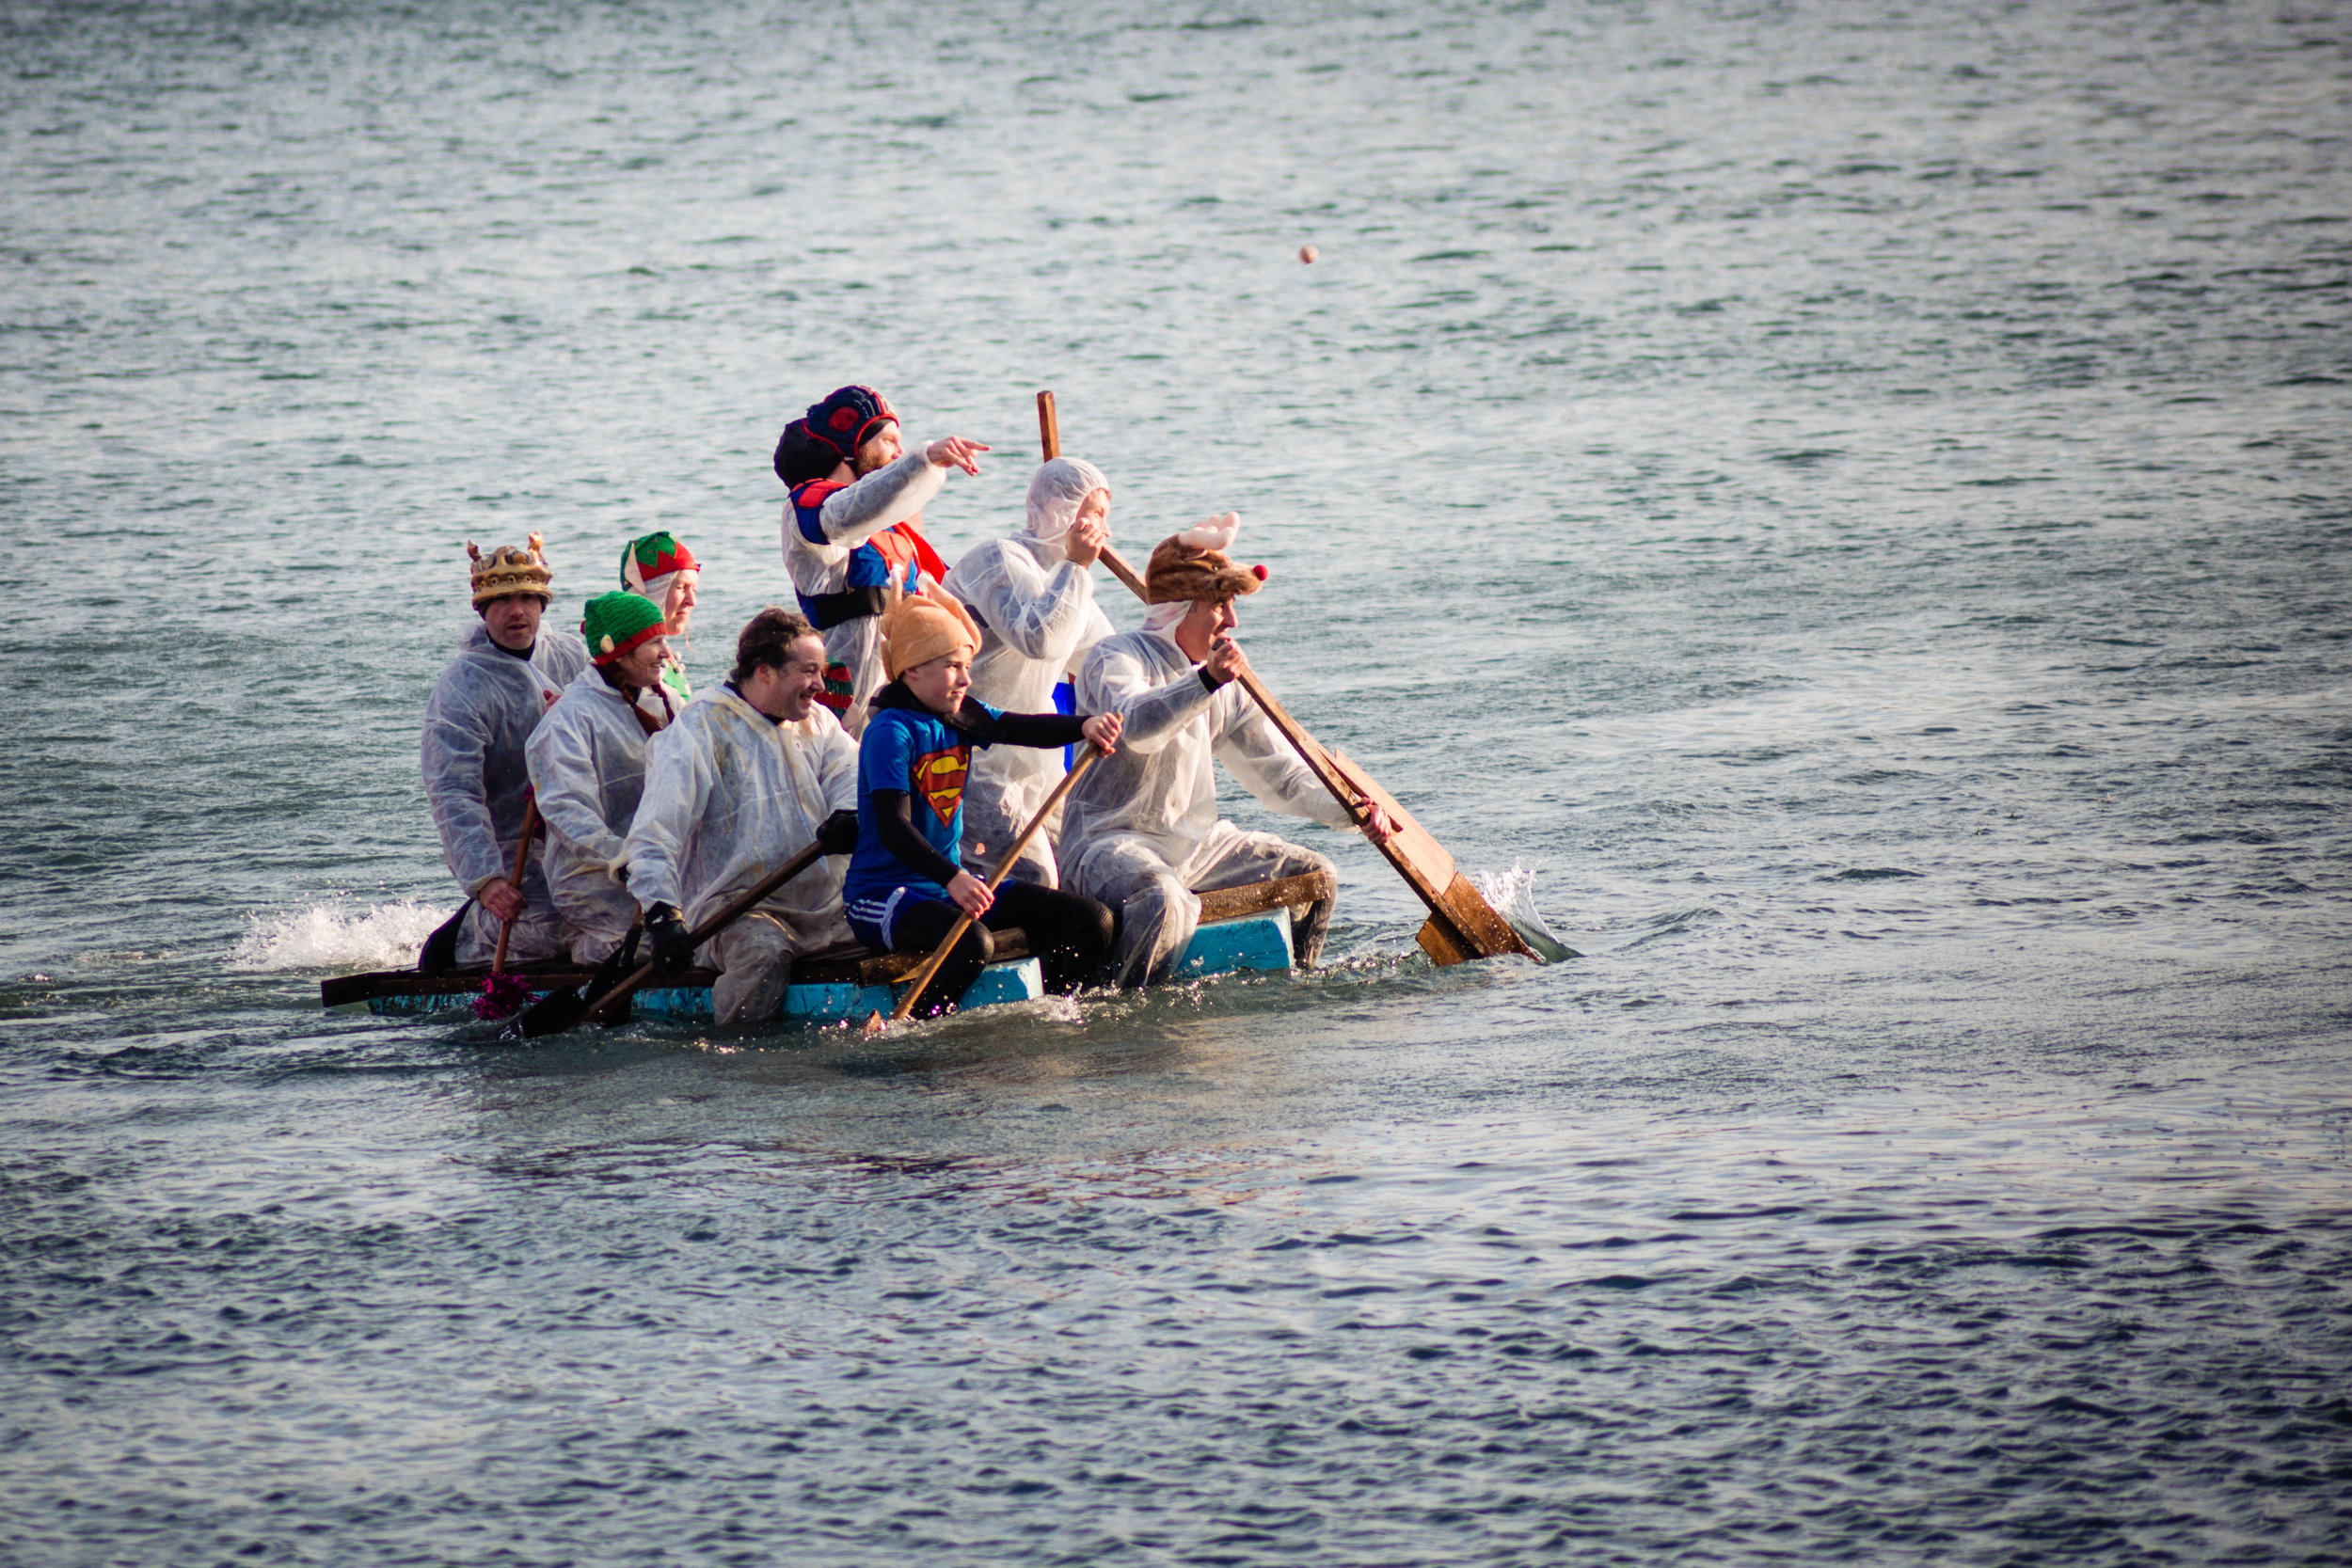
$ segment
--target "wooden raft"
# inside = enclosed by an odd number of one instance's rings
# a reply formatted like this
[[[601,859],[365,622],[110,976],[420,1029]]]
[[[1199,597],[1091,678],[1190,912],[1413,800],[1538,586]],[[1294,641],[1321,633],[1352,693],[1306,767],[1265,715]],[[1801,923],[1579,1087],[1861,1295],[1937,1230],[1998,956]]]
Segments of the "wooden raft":
[[[332,1007],[392,996],[469,996],[480,992],[488,966],[475,965],[427,975],[413,969],[376,972],[330,977],[320,983],[323,1006]],[[929,957],[928,952],[874,953],[851,942],[794,959],[791,969],[792,984],[892,985],[911,977]],[[1334,897],[1337,879],[1328,872],[1314,872],[1286,879],[1201,893],[1201,926]],[[595,967],[556,962],[508,966],[510,971],[529,980],[534,991],[577,988],[595,979]],[[717,977],[716,971],[694,968],[649,982],[648,990],[707,989]],[[1017,927],[993,932],[996,962],[1028,957],[1025,936]]]

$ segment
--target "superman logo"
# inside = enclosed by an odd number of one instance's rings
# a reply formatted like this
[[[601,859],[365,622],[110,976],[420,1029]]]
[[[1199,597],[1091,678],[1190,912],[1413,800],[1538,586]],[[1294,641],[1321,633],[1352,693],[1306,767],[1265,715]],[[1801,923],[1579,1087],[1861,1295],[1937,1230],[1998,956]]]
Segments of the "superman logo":
[[[911,771],[914,793],[928,803],[943,826],[950,826],[960,806],[968,773],[969,747],[959,747],[925,754],[915,759]]]

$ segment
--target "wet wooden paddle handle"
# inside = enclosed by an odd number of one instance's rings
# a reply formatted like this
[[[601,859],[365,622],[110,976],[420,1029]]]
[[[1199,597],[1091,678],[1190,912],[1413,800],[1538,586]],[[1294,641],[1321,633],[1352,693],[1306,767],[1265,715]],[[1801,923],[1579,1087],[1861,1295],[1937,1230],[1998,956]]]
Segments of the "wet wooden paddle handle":
[[[1055,811],[1073,784],[1104,753],[1089,743],[1084,756],[1068,771],[1000,861],[999,866],[984,885],[990,894],[1007,878],[1025,848]],[[907,1019],[922,991],[977,917],[964,912],[911,982],[891,1014],[893,1022]]]
[[[525,816],[511,882],[517,896],[521,896],[526,874],[530,845],[541,822],[535,802],[535,794],[527,796]],[[503,972],[506,956],[516,916],[502,921],[491,968],[493,974]]]
[[[702,925],[690,930],[690,939],[697,948],[735,922],[818,859],[822,853],[820,846],[812,844]],[[582,1017],[582,1022],[601,1022],[653,976],[656,965],[650,959],[597,999]]]

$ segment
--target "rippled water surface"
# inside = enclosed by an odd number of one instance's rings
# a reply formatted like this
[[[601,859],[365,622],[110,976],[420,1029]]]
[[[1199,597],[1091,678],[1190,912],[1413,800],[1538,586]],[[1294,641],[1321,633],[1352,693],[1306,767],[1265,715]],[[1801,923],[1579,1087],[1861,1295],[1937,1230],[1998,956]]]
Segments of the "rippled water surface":
[[[60,1563],[2335,1561],[2352,1557],[2352,620],[2351,30],[2326,5],[1054,7],[177,5],[0,9],[0,467],[28,666],[0,837],[0,1558]],[[398,961],[453,903],[415,778],[421,704],[463,625],[463,546],[544,531],[571,612],[633,533],[674,526],[708,562],[692,672],[712,680],[743,617],[784,593],[769,447],[790,412],[845,379],[886,388],[916,436],[970,433],[998,454],[929,510],[948,556],[1016,522],[1039,387],[1058,390],[1065,445],[1110,473],[1125,547],[1232,506],[1274,576],[1243,625],[1266,678],[1499,889],[1516,877],[1581,958],[1430,970],[1411,943],[1418,907],[1363,845],[1343,842],[1332,968],[950,1021],[887,1037],[632,1029],[516,1049],[466,1023],[320,1013],[321,976]]]

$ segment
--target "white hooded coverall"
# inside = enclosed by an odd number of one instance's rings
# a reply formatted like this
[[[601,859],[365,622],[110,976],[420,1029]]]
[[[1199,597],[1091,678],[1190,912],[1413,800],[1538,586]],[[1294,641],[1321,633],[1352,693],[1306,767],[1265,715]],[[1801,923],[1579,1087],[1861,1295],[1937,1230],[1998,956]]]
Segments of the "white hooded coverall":
[[[593,663],[573,680],[530,738],[526,750],[530,777],[547,830],[545,872],[569,954],[579,963],[598,963],[618,950],[638,914],[637,902],[612,872],[643,792],[647,736],[631,705]]]
[[[1121,714],[1124,728],[1114,754],[1096,763],[1066,796],[1060,853],[1066,888],[1121,911],[1120,934],[1112,960],[1112,983],[1128,988],[1163,978],[1190,942],[1200,917],[1199,893],[1331,868],[1327,858],[1270,834],[1245,832],[1217,816],[1214,756],[1268,808],[1353,832],[1353,819],[1267,721],[1237,681],[1209,691],[1193,662],[1166,632],[1147,629],[1113,636],[1097,645],[1083,663],[1075,692],[1082,712]],[[1296,956],[1302,966],[1318,958],[1330,914],[1327,899],[1293,919]]]
[[[586,648],[578,637],[542,626],[527,660],[497,648],[479,621],[462,638],[457,657],[440,676],[426,705],[420,758],[427,798],[449,867],[465,894],[474,897],[491,879],[511,877],[524,821],[528,778],[525,751],[528,738],[566,685],[587,663]],[[528,905],[516,924],[508,951],[510,963],[554,958],[563,951],[558,918],[544,874],[541,850],[533,850],[521,887]],[[501,923],[478,902],[467,910],[455,954],[459,963],[486,963],[494,956]]]
[[[799,722],[776,723],[724,685],[707,689],[647,745],[644,790],[624,847],[630,894],[644,906],[673,904],[690,927],[697,926],[811,843],[828,815],[855,807],[859,752],[832,713],[819,706]],[[792,957],[852,940],[841,908],[846,855],[821,858],[699,950],[697,961],[722,971],[713,991],[713,1010],[721,1023],[771,1019],[781,1006]]]
[[[1041,467],[1028,489],[1025,532],[977,546],[955,565],[944,586],[980,621],[984,638],[972,668],[971,696],[1004,712],[1052,712],[1055,688],[1113,627],[1094,600],[1091,572],[1067,560],[1066,539],[1086,495],[1109,486],[1098,468],[1080,460],[1057,457]],[[1064,753],[1058,749],[996,746],[975,750],[963,796],[962,864],[987,877],[1065,773]],[[1056,823],[1026,847],[1013,875],[1039,885],[1059,887]]]
[[[783,556],[797,594],[812,597],[839,593],[848,588],[851,553],[882,531],[916,515],[945,484],[946,469],[930,465],[919,451],[907,455],[827,496],[818,510],[818,527],[826,543],[817,544],[803,534],[793,499],[785,501],[782,528]],[[847,667],[852,683],[850,706],[840,717],[850,737],[862,733],[870,698],[887,680],[880,650],[880,617],[859,616],[821,629],[828,663]]]

